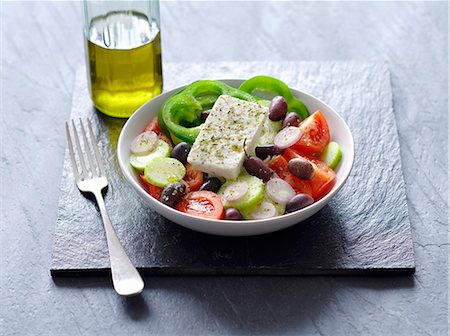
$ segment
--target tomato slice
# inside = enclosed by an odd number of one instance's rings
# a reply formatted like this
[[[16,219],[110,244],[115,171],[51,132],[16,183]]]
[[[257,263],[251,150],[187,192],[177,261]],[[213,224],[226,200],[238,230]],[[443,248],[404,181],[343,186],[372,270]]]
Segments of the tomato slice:
[[[291,148],[287,148],[283,153],[283,156],[288,163],[291,159],[300,157],[301,156],[300,153],[295,150]]]
[[[280,155],[274,157],[268,162],[268,166],[278,174],[278,176],[287,182],[292,186],[294,190],[297,194],[302,193],[309,194],[307,195],[312,195],[311,187],[309,181],[300,179],[289,172],[288,167],[288,162],[285,157]]]
[[[281,179],[284,179],[288,172],[287,168],[288,162],[283,156],[279,155],[274,157],[268,161],[268,167],[272,169]]]
[[[203,172],[200,171],[195,169],[191,164],[188,163],[185,165],[186,169],[186,173],[183,179],[187,184],[188,186],[190,191],[196,191],[200,188],[204,181]]]
[[[335,172],[325,163],[310,155],[299,153],[290,148],[289,148],[284,151],[283,155],[287,161],[297,157],[302,157],[308,160],[312,163],[314,170],[314,175],[312,179],[308,181],[311,189],[311,196],[315,199],[317,199],[324,195],[330,188],[335,177]],[[298,180],[305,181],[300,179]]]
[[[328,125],[325,118],[322,113],[318,110],[300,123],[299,127],[303,134],[299,141],[291,147],[297,150],[303,152],[311,154],[321,152],[330,141],[330,134]]]
[[[161,194],[163,189],[148,182],[144,175],[144,173],[145,172],[141,171],[139,172],[139,176],[144,185],[144,189],[153,197],[158,200],[160,200]]]
[[[210,191],[200,190],[202,191],[197,191],[191,192],[183,199],[177,204],[176,209],[180,211],[191,215],[205,218],[216,219],[221,219],[223,214],[223,206],[220,197],[216,194]]]
[[[160,130],[158,122],[158,118],[156,117],[152,119],[151,119],[149,123],[146,126],[144,130],[144,132],[148,131],[152,131],[159,135],[161,134],[161,130]]]
[[[329,168],[327,164],[321,161],[316,158],[308,156],[308,159],[313,163],[314,169],[314,175],[310,182],[313,199],[317,199],[323,196],[328,192],[332,185],[335,178],[335,171]]]
[[[286,182],[290,184],[296,193],[297,194],[298,194],[302,193],[307,194],[314,198],[311,186],[310,181],[301,179],[288,172],[284,179]]]
[[[160,139],[166,142],[172,149],[173,147],[172,141],[169,138],[169,137],[164,134],[160,129],[158,122],[158,118],[156,117],[152,119],[151,119],[149,123],[146,126],[144,130],[144,132],[147,131],[152,131],[156,133]]]
[[[159,138],[164,141],[169,145],[171,149],[173,148],[173,144],[171,140],[170,140],[168,136],[166,136],[162,131],[159,135],[158,133]]]

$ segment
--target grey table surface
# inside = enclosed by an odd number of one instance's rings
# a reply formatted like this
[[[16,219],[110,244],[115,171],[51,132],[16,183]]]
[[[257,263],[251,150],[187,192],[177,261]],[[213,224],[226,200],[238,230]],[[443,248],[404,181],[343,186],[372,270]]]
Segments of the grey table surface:
[[[416,275],[408,277],[156,277],[146,278],[147,288],[142,296],[132,299],[119,298],[111,288],[109,278],[61,279],[54,283],[49,272],[63,158],[66,145],[63,124],[69,115],[76,65],[83,61],[83,47],[80,2],[1,2],[2,41],[1,100],[1,292],[0,321],[2,335],[204,335],[208,334],[397,335],[446,335],[448,331],[448,150],[448,4],[444,2],[304,2],[300,3],[286,2],[163,2],[161,6],[163,57],[166,61],[353,60],[385,60],[390,67],[396,120],[400,139],[402,161],[416,257]]]

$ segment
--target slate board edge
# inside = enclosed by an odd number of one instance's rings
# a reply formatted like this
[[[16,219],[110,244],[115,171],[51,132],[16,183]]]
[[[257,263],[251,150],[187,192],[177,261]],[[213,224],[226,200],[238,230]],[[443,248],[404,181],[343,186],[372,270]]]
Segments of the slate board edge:
[[[153,276],[244,276],[294,276],[317,275],[364,275],[371,276],[378,275],[382,276],[405,275],[410,275],[415,273],[415,266],[409,266],[411,267],[393,268],[389,269],[385,268],[361,269],[357,268],[353,269],[307,269],[296,271],[292,271],[292,269],[279,269],[269,268],[271,269],[257,268],[253,269],[248,267],[242,268],[216,268],[208,270],[204,269],[190,269],[161,267],[145,268],[137,268],[142,275]],[[103,269],[64,269],[66,270],[54,269],[51,270],[51,276],[55,278],[72,277],[106,276],[111,274],[108,267]]]
[[[399,163],[400,165],[400,169],[402,173],[402,177],[401,181],[402,187],[405,191],[403,195],[407,206],[406,209],[406,215],[407,213],[406,219],[408,223],[408,229],[410,237],[411,237],[410,242],[410,248],[412,251],[412,255],[413,261],[412,268],[414,269],[413,273],[415,272],[416,262],[413,240],[413,236],[412,232],[408,201],[406,193],[406,184],[403,171],[403,165],[404,167],[403,161],[401,158],[401,147],[399,142],[400,138],[399,130],[397,124],[397,119],[396,119],[394,106],[395,106],[393,95],[392,81],[391,74],[388,63],[385,61],[381,61],[384,67],[387,74],[388,85],[390,89],[389,91],[390,97],[390,104],[393,116],[394,116],[393,120],[395,131],[397,134],[395,141],[397,142],[398,154],[400,157]]]

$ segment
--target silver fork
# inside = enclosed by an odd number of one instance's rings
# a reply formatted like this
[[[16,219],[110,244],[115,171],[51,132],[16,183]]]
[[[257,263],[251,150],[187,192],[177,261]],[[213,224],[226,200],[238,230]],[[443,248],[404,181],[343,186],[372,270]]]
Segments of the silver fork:
[[[103,198],[102,191],[108,184],[104,167],[92,128],[91,122],[88,118],[87,122],[91,145],[88,144],[88,138],[82,120],[80,119],[81,130],[84,146],[84,151],[89,165],[87,166],[74,121],[72,119],[72,125],[76,149],[81,169],[79,170],[75,156],[69,124],[66,121],[66,134],[69,147],[69,151],[72,167],[78,189],[83,192],[90,192],[95,196],[103,221],[109,253],[113,285],[117,293],[124,296],[132,296],[141,293],[144,287],[144,283],[142,278],[137,270],[133,265],[122,246],[110,221]],[[95,155],[95,161],[90,148],[91,146]]]

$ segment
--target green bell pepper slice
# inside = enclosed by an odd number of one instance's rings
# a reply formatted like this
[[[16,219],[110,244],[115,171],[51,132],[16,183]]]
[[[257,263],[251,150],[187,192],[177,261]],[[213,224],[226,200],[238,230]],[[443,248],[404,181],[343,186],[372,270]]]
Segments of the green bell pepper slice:
[[[306,119],[309,115],[308,109],[304,103],[300,100],[293,96],[292,92],[287,85],[283,82],[275,78],[268,76],[257,76],[249,79],[242,83],[239,89],[252,95],[256,90],[265,91],[271,92],[284,97],[288,105],[288,110],[296,113],[300,116],[302,120]]]
[[[256,98],[250,94],[229,86],[221,82],[212,80],[199,80],[186,87],[166,100],[159,112],[158,117],[158,122],[162,131],[168,135],[173,136],[192,145],[201,130],[201,120],[200,116],[201,112],[212,107],[214,103],[220,95],[228,95],[240,99],[248,101],[257,102]]]

